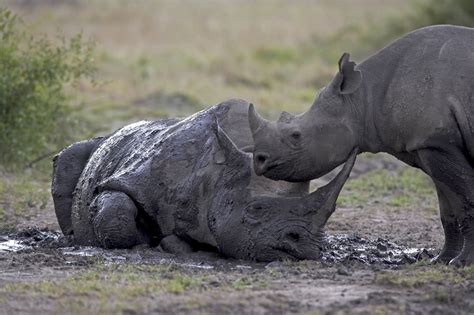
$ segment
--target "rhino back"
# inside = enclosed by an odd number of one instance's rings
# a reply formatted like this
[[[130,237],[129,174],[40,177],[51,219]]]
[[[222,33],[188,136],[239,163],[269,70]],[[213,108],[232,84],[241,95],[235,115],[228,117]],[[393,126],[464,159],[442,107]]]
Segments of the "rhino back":
[[[173,233],[176,228],[175,222],[179,221],[181,231],[194,231],[205,238],[208,233],[206,212],[212,203],[213,187],[223,167],[208,170],[208,166],[212,163],[214,131],[211,127],[216,118],[224,123],[226,130],[240,130],[233,125],[247,121],[247,117],[242,115],[248,109],[248,103],[237,100],[231,100],[195,114],[171,125],[164,124],[160,122],[140,122],[125,127],[108,137],[96,150],[85,167],[77,187],[73,203],[73,223],[76,240],[84,244],[95,244],[91,223],[96,211],[89,207],[94,198],[102,191],[107,190],[123,191],[130,196],[137,206],[158,222],[164,235]],[[248,139],[240,140],[242,146],[252,142],[249,130]],[[233,119],[227,120],[229,111],[235,115]],[[242,130],[234,132],[242,134]]]
[[[385,150],[391,152],[411,151],[425,147],[442,145],[444,139],[455,139],[455,145],[461,146],[463,142],[462,132],[459,128],[454,112],[462,112],[466,118],[466,132],[473,136],[469,126],[474,124],[474,28],[441,25],[423,28],[408,34],[389,45],[376,54],[360,64],[365,86],[365,100],[369,107],[368,114],[373,116],[379,138],[386,146]]]
[[[75,236],[77,243],[94,245],[94,236],[92,231],[91,220],[94,214],[89,207],[92,201],[97,194],[101,192],[100,185],[116,173],[128,168],[135,167],[146,160],[147,155],[142,146],[149,143],[161,132],[168,127],[168,123],[159,121],[157,122],[147,122],[143,121],[126,126],[104,139],[101,143],[90,157],[82,172],[75,189],[72,204],[72,214],[71,218]],[[147,141],[140,141],[145,138]]]

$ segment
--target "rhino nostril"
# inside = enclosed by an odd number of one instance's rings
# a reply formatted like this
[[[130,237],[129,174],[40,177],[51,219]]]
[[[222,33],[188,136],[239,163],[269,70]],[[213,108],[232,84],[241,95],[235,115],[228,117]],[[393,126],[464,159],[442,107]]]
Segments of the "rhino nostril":
[[[264,165],[267,161],[269,156],[267,154],[263,153],[257,153],[256,156],[256,160],[259,165]]]

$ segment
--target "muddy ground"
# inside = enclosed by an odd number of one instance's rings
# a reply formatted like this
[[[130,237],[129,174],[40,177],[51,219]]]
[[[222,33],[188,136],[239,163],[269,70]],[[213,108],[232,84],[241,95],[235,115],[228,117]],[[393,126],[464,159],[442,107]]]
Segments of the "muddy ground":
[[[328,246],[321,261],[290,261],[259,263],[224,259],[209,253],[197,253],[183,257],[162,253],[157,249],[143,246],[129,250],[104,250],[93,248],[71,247],[59,233],[50,209],[30,218],[11,233],[0,237],[0,314],[84,313],[161,314],[200,313],[205,314],[289,314],[293,313],[326,314],[474,314],[474,267],[459,269],[445,266],[429,264],[429,259],[435,255],[442,244],[442,231],[437,210],[430,204],[435,198],[427,183],[429,195],[413,197],[406,203],[397,195],[410,196],[410,191],[376,191],[380,188],[374,184],[380,181],[391,189],[389,181],[404,181],[406,177],[421,176],[403,173],[404,167],[392,160],[368,158],[361,158],[355,168],[352,178],[343,192],[338,209],[328,224]],[[383,166],[382,180],[377,176]],[[375,189],[377,198],[369,193]]]

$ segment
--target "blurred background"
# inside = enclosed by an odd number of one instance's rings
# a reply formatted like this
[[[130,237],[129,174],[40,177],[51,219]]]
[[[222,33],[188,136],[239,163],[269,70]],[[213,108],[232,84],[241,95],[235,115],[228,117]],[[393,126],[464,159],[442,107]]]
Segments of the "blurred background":
[[[474,26],[474,1],[470,0],[301,0],[297,1],[277,0],[254,1],[246,0],[203,0],[199,1],[145,0],[128,1],[122,0],[2,0],[0,16],[0,154],[0,229],[10,229],[26,218],[33,218],[45,208],[52,213],[49,192],[51,157],[65,146],[76,141],[107,133],[131,121],[187,115],[231,97],[239,97],[253,102],[264,115],[274,118],[282,109],[295,113],[303,112],[311,103],[318,90],[330,81],[336,70],[337,61],[343,52],[349,52],[357,63],[404,33],[425,25],[445,23]]]

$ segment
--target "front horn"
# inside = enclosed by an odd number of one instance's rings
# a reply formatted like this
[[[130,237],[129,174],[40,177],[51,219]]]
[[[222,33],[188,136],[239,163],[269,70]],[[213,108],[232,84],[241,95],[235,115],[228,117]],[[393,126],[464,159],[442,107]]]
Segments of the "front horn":
[[[256,111],[253,104],[250,104],[249,107],[248,112],[248,116],[250,128],[253,135],[262,127],[267,123],[268,123],[268,121],[260,116]]]
[[[314,212],[313,224],[312,225],[315,232],[325,225],[329,218],[335,210],[337,199],[345,183],[348,178],[353,167],[358,153],[358,147],[352,151],[352,152],[349,158],[346,162],[343,168],[333,180],[309,195],[309,203],[308,207],[311,207],[311,212]]]

